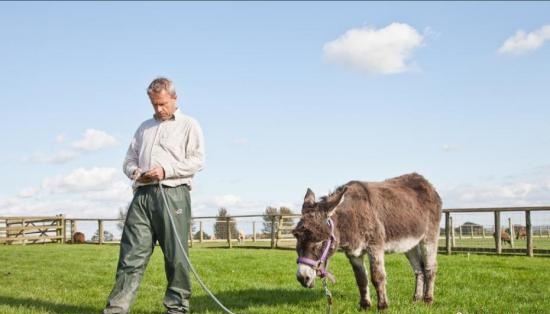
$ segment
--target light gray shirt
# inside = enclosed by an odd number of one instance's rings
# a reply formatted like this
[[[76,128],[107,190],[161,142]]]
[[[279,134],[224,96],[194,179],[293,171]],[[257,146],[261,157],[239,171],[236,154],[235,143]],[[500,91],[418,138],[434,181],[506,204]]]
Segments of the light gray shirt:
[[[194,174],[202,169],[204,164],[204,141],[202,131],[198,122],[194,119],[183,114],[177,108],[172,119],[161,121],[154,118],[144,121],[136,131],[127,152],[123,165],[123,171],[130,179],[137,168],[144,172],[156,166],[161,166],[165,172],[165,179],[162,183],[169,186],[177,186],[186,183],[190,188]],[[158,183],[154,182],[145,184],[136,182],[135,186]]]

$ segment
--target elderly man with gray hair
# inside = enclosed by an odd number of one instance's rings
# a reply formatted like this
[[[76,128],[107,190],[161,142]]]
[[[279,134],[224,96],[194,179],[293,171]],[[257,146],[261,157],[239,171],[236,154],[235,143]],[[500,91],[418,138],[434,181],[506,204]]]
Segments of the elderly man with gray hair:
[[[138,287],[157,240],[163,252],[166,277],[168,282],[163,303],[169,314],[188,313],[191,293],[191,285],[188,267],[173,230],[177,230],[186,251],[187,247],[191,213],[190,192],[194,175],[203,168],[204,158],[204,144],[202,131],[197,121],[181,112],[177,105],[177,96],[173,82],[167,78],[159,77],[150,83],[147,93],[154,110],[154,117],[144,121],[136,131],[128,149],[123,165],[123,172],[134,181],[134,196],[128,211],[121,240],[120,251],[115,284],[108,298],[103,314],[128,313],[136,295]],[[164,206],[159,181],[163,188],[169,207]],[[175,225],[172,229],[169,214],[173,217]]]

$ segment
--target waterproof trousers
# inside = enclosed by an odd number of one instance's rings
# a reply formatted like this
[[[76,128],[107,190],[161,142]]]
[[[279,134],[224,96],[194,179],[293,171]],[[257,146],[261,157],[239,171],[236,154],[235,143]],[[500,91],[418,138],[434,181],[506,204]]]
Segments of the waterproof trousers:
[[[168,215],[170,210],[174,220],[176,230],[187,254],[188,250],[188,240],[191,212],[189,189],[187,185],[173,187],[163,186],[169,207],[165,208],[159,185],[149,185],[137,188],[127,214],[120,245],[120,251],[115,284],[108,298],[107,305],[103,312],[105,314],[129,313],[130,306],[134,302],[138,287],[157,240],[163,252],[166,278],[168,282],[163,303],[169,314],[184,313],[189,313],[189,299],[191,295],[191,285],[188,266],[175,235]]]

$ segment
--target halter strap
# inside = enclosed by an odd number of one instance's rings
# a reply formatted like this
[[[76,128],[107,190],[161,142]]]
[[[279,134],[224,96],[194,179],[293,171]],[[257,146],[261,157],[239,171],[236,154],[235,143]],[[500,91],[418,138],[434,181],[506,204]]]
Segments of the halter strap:
[[[309,266],[313,268],[318,271],[320,277],[325,278],[329,272],[325,269],[328,268],[328,262],[327,260],[329,251],[333,241],[335,240],[334,229],[334,223],[330,217],[327,220],[327,224],[331,227],[331,231],[329,239],[325,242],[325,246],[322,254],[319,260],[314,260],[309,258],[303,257],[298,257],[297,264],[301,264]]]

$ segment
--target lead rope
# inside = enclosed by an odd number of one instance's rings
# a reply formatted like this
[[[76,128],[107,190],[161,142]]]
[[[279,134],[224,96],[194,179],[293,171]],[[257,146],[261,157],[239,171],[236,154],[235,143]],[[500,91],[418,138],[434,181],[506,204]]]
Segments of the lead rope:
[[[174,220],[172,216],[172,213],[168,204],[164,189],[160,181],[159,182],[159,186],[163,200],[166,211],[167,210],[172,229],[175,235],[176,235],[176,239],[181,249],[185,259],[189,267],[195,278],[199,283],[204,290],[217,304],[225,313],[232,314],[236,314],[232,312],[221,303],[207,287],[203,282],[194,268],[185,250],[178,233],[176,228]],[[331,312],[326,312],[328,314]]]
[[[326,314],[331,314],[332,312],[332,303],[333,305],[332,295],[329,289],[328,288],[326,277],[322,279],[323,286],[326,298],[327,298],[327,301]]]

